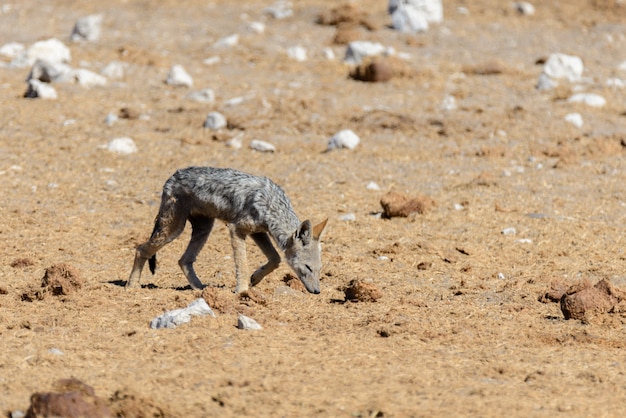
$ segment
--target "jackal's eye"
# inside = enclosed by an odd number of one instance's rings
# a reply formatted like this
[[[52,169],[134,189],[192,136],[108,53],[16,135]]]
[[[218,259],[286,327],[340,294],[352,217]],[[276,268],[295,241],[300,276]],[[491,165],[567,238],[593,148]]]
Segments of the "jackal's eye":
[[[306,269],[311,273],[313,272],[311,268],[308,264],[305,264]]]

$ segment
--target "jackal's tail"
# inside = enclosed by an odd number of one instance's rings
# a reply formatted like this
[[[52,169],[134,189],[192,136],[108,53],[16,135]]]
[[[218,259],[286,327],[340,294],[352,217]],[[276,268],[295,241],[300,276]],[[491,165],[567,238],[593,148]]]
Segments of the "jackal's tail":
[[[156,253],[148,260],[150,272],[154,275],[156,271],[157,262]],[[160,232],[161,228],[160,220],[160,216],[157,216],[152,234],[150,235],[153,237],[158,233]]]

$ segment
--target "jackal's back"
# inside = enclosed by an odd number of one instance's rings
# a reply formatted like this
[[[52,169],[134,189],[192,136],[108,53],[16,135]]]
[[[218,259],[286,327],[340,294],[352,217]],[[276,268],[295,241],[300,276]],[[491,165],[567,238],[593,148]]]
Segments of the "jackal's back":
[[[190,215],[200,215],[224,220],[230,223],[249,225],[251,229],[262,230],[273,230],[276,223],[281,224],[282,228],[294,229],[300,224],[289,199],[282,188],[266,177],[253,175],[229,168],[197,167],[189,167],[177,171],[166,183],[163,190],[164,198],[171,196],[179,200],[183,200],[188,208]]]

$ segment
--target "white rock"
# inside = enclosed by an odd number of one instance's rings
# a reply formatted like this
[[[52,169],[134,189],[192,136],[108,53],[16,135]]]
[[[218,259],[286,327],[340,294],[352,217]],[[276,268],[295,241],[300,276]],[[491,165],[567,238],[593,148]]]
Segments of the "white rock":
[[[356,65],[360,64],[365,57],[379,55],[385,52],[386,48],[382,44],[373,42],[365,41],[353,41],[348,44],[344,58],[344,62]]]
[[[248,317],[240,314],[238,317],[238,322],[237,327],[238,329],[247,330],[260,330],[262,329],[261,325],[257,323],[254,319]]]
[[[243,135],[238,135],[226,141],[226,146],[227,146],[234,149],[239,149],[243,146],[242,141]]]
[[[125,73],[128,67],[128,64],[121,61],[111,61],[106,67],[102,69],[101,74],[106,77],[110,79],[122,79],[125,75]]]
[[[565,115],[564,119],[568,122],[579,128],[580,128],[584,125],[583,119],[580,113],[570,113],[566,115]]]
[[[381,190],[380,186],[376,183],[372,181],[368,183],[366,187],[367,190],[376,191],[377,191]]]
[[[325,56],[323,57],[329,60],[333,60],[336,58],[333,49],[329,47],[325,47],[322,51],[322,55]]]
[[[265,32],[265,25],[264,23],[255,21],[256,22],[250,22],[247,26],[248,31],[259,34],[261,34]]]
[[[218,56],[211,56],[213,57],[209,57],[202,61],[206,65],[214,65],[220,62],[221,60],[222,59]]]
[[[339,217],[339,220],[348,222],[351,221],[355,221],[356,219],[356,215],[353,213],[348,213]]]
[[[275,152],[276,150],[275,146],[272,144],[268,142],[260,140],[251,140],[250,147],[252,149],[261,152]]]
[[[556,81],[546,74],[542,72],[539,77],[536,87],[539,90],[549,90],[555,88],[558,84]]]
[[[443,100],[441,105],[441,109],[449,111],[457,109],[457,106],[455,97],[451,95],[446,95]]]
[[[238,44],[239,40],[239,36],[238,34],[234,34],[220,39],[216,42],[214,43],[214,47],[219,48],[227,48],[232,47]]]
[[[602,107],[606,104],[606,100],[601,96],[597,94],[589,93],[577,93],[570,97],[568,100],[569,103],[582,103],[589,106],[596,107]]]
[[[28,87],[24,97],[29,98],[55,99],[57,98],[57,94],[55,89],[50,85],[36,79],[32,79],[28,81]]]
[[[27,78],[27,82],[33,79],[48,83],[60,81],[66,81],[72,79],[72,69],[68,65],[58,62],[51,62],[41,59],[37,59],[33,65]]]
[[[208,88],[197,91],[191,92],[186,96],[188,99],[203,103],[213,103],[215,100],[215,94],[213,90]]]
[[[505,228],[500,232],[504,235],[515,235],[516,233],[516,229],[513,227],[509,227]]]
[[[621,88],[622,88],[626,87],[626,80],[621,79],[617,78],[611,78],[607,79],[606,84],[608,87]]]
[[[193,79],[185,70],[181,65],[175,65],[171,67],[171,68],[167,76],[166,81],[168,85],[176,86],[191,87],[193,84]]]
[[[51,348],[47,350],[50,354],[57,355],[64,355],[64,352],[61,350],[57,348]]]
[[[340,131],[331,137],[328,143],[327,150],[331,150],[341,148],[346,148],[351,150],[355,148],[359,143],[361,139],[351,130],[348,129]]]
[[[543,68],[543,73],[554,79],[566,78],[569,82],[575,82],[580,80],[584,69],[583,61],[579,57],[558,53],[554,53],[550,55]]]
[[[617,68],[622,71],[626,71],[626,61],[624,61],[620,63]]]
[[[268,7],[263,10],[264,13],[269,15],[275,19],[283,19],[289,17],[293,15],[292,3],[289,1],[278,1],[272,5],[273,6]]]
[[[23,54],[25,50],[25,46],[22,44],[17,42],[14,42],[3,45],[0,49],[0,55],[4,56],[11,59],[16,58],[22,54]]]
[[[181,324],[189,322],[191,320],[191,316],[203,316],[210,315],[216,318],[215,314],[203,298],[198,298],[186,307],[187,308],[172,310],[167,312],[153,319],[150,324],[150,328],[155,329],[169,328],[171,329],[176,327]]]
[[[77,20],[70,36],[71,41],[96,41],[100,38],[102,21],[103,17],[102,14],[96,14],[92,15],[86,16]]]
[[[227,126],[227,121],[224,115],[218,112],[214,111],[208,114],[206,118],[204,123],[204,127],[213,130],[218,130]]]
[[[105,119],[105,123],[107,126],[111,126],[116,122],[120,119],[119,118],[116,114],[112,113],[108,113]]]
[[[393,28],[401,32],[409,32],[414,33],[427,31],[429,26],[428,21],[424,13],[423,13],[417,8],[399,3],[399,5],[391,15],[392,23]]]
[[[127,137],[119,137],[121,138],[116,138],[110,141],[106,148],[108,151],[124,155],[126,155],[134,153],[138,150],[134,142],[131,138]]]
[[[288,48],[287,53],[290,58],[300,62],[308,60],[307,59],[307,51],[304,47],[298,46],[295,46]]]
[[[74,69],[71,73],[73,80],[78,84],[85,87],[103,86],[107,84],[107,79],[103,76],[89,70],[85,69]]]
[[[443,5],[442,0],[389,0],[388,5],[388,12],[391,16],[400,8],[404,7],[407,8],[412,8],[421,13],[429,23],[441,23],[443,20]]]
[[[67,63],[71,61],[71,54],[69,48],[65,46],[62,42],[54,38],[36,42],[25,51],[25,56],[16,58],[20,62],[16,65],[21,67],[33,65],[37,59],[41,59],[51,63]]]
[[[464,205],[458,203],[454,203],[453,208],[457,211],[461,211],[465,209]]]
[[[522,15],[529,16],[531,16],[535,14],[535,8],[531,3],[527,2],[513,2],[513,7],[516,11]]]

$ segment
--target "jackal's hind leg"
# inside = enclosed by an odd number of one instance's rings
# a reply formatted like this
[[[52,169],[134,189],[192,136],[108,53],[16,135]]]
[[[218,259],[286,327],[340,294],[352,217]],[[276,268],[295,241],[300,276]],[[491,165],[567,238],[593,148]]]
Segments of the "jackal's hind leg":
[[[256,270],[252,275],[250,279],[250,284],[254,286],[261,282],[264,277],[276,269],[280,265],[281,257],[275,249],[267,233],[256,233],[251,235],[252,238],[267,258],[268,262]]]
[[[192,226],[192,233],[191,238],[186,250],[178,262],[182,270],[190,285],[193,289],[200,290],[204,288],[204,286],[197,276],[193,267],[193,263],[196,261],[196,257],[203,247],[207,240],[214,224],[214,218],[212,218],[201,216],[190,216],[189,220]]]
[[[237,281],[235,292],[240,293],[248,290],[249,284],[247,274],[247,265],[246,234],[241,231],[237,230],[236,226],[232,224],[229,224],[229,228],[234,256],[236,275],[236,283]]]
[[[170,216],[163,216],[163,212],[160,212],[156,220],[153,232],[149,240],[137,247],[132,270],[126,285],[126,287],[135,287],[139,286],[142,270],[147,260],[154,256],[159,250],[172,241],[181,234],[184,229],[186,221],[186,215],[182,213],[177,213],[176,207],[170,207],[168,212],[165,212]]]

